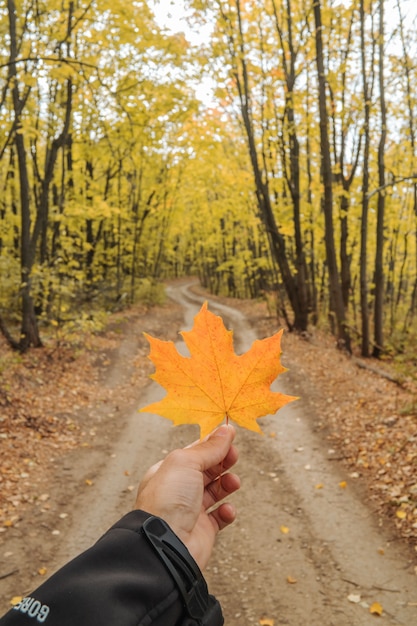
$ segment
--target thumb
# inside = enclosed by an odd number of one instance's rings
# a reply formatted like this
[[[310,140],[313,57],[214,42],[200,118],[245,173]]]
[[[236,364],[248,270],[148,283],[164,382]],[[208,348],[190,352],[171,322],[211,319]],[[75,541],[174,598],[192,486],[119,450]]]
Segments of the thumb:
[[[236,434],[235,428],[229,424],[221,426],[214,431],[204,440],[187,449],[195,456],[195,461],[199,468],[203,472],[216,465],[221,463],[229,451]]]

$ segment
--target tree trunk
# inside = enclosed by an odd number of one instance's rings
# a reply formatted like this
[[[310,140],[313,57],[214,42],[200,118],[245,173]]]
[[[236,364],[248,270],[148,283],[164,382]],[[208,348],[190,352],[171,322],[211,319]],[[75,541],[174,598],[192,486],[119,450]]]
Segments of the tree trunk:
[[[48,145],[46,150],[44,174],[42,182],[39,203],[37,209],[37,218],[34,226],[33,239],[36,243],[40,234],[41,239],[40,248],[40,260],[41,264],[46,263],[48,254],[47,235],[49,212],[49,205],[50,187],[52,182],[58,156],[59,150],[65,148],[68,142],[69,137],[72,113],[73,97],[73,89],[72,78],[66,80],[66,95],[65,102],[59,103],[61,107],[65,107],[65,113],[64,122],[60,134]],[[69,58],[71,50],[71,38],[73,27],[74,0],[70,0],[68,7],[68,11],[66,40],[66,54]],[[59,105],[56,101],[54,104]]]
[[[340,117],[336,106],[332,106],[331,115],[333,134],[333,143],[334,161],[336,165],[334,176],[335,181],[343,190],[339,200],[340,212],[340,276],[342,295],[346,316],[349,306],[352,286],[351,265],[352,256],[349,252],[348,246],[349,242],[349,229],[350,189],[354,181],[361,151],[361,133],[354,153],[352,147],[346,139],[350,128],[355,123],[346,116],[341,114],[342,124],[340,125]],[[349,92],[347,84],[347,68],[349,64],[349,58],[352,48],[352,42],[353,26],[356,15],[355,11],[351,10],[347,37],[344,49],[339,51],[341,61],[339,67],[339,79],[341,84],[340,99],[342,111],[345,110]],[[330,97],[333,103],[337,100],[329,84],[327,86],[330,92]],[[348,171],[346,174],[346,154],[348,150],[352,153],[348,156],[349,165]]]
[[[369,323],[368,292],[367,261],[368,228],[369,192],[369,169],[370,135],[369,129],[370,117],[370,95],[367,75],[365,31],[365,10],[364,6],[365,0],[360,0],[360,19],[361,41],[361,63],[363,86],[364,116],[364,147],[362,181],[362,201],[361,224],[360,255],[360,298],[362,339],[361,342],[361,353],[363,357],[369,357],[370,332]]]
[[[21,285],[22,317],[20,339],[18,343],[19,350],[25,351],[31,346],[37,347],[42,346],[31,292],[31,272],[34,261],[33,242],[31,242],[31,225],[29,179],[27,165],[27,155],[23,135],[18,131],[14,138],[18,160],[20,189],[21,219]],[[8,0],[9,31],[10,39],[10,56],[9,75],[13,82],[12,96],[16,127],[19,127],[24,100],[20,98],[16,67],[17,51],[16,9],[14,0]]]
[[[232,57],[238,55],[241,66],[241,76],[239,73],[237,64],[235,68],[235,76],[239,92],[240,106],[248,143],[249,152],[254,178],[256,195],[261,218],[266,230],[270,244],[271,256],[278,265],[282,279],[294,316],[294,320],[289,330],[306,331],[308,324],[308,309],[301,304],[297,285],[289,265],[284,238],[278,229],[273,210],[267,180],[263,178],[259,163],[252,123],[250,107],[250,93],[243,41],[243,30],[240,13],[240,5],[237,1],[239,27],[240,51],[232,51]]]
[[[306,171],[308,183],[307,192],[307,204],[309,208],[308,227],[310,238],[310,246],[308,251],[309,263],[309,272],[311,283],[311,295],[312,321],[315,326],[318,320],[318,306],[317,283],[316,250],[315,239],[314,218],[315,216],[312,189],[313,178],[312,173],[312,158],[311,151],[310,124],[306,124]],[[309,121],[310,111],[309,94],[310,90],[309,85],[310,83],[309,72],[307,68],[307,85],[306,116],[307,122]]]
[[[287,122],[289,141],[289,176],[284,168],[292,200],[296,256],[295,254],[296,280],[298,307],[306,319],[302,319],[302,325],[307,329],[308,317],[308,312],[312,310],[311,301],[311,295],[308,288],[308,273],[301,224],[300,160],[300,150],[296,126],[296,119],[294,109],[294,94],[296,78],[296,59],[297,53],[293,38],[292,10],[291,1],[286,0],[286,9],[287,31],[285,35],[280,25],[275,0],[273,6],[276,27],[281,44],[282,52],[282,64],[285,74],[285,80],[287,89],[285,110],[284,114]],[[284,40],[288,47],[288,55],[284,46]]]
[[[404,17],[402,14],[400,0],[397,0],[397,5],[399,16],[399,28],[403,55],[404,75],[406,83],[406,92],[408,119],[408,128],[413,161],[415,163],[417,156],[416,123],[414,108],[414,89],[412,73],[413,62],[409,54],[409,46],[405,38],[404,27]],[[415,256],[415,273],[416,277],[411,294],[410,307],[404,319],[403,331],[406,331],[412,325],[417,309],[417,253]],[[417,250],[417,184],[413,184],[413,209],[415,217],[415,245]],[[415,175],[415,168],[413,172]]]
[[[375,260],[375,270],[374,274],[375,290],[374,315],[374,343],[373,356],[378,358],[382,352],[384,340],[383,335],[383,315],[384,293],[384,280],[383,261],[384,239],[385,197],[385,161],[384,154],[387,134],[386,117],[385,89],[384,68],[384,0],[379,0],[379,15],[380,29],[378,41],[379,56],[378,64],[380,112],[381,118],[381,132],[378,150],[378,188],[379,186],[377,209],[376,251]]]
[[[320,126],[321,161],[321,170],[324,189],[323,206],[325,221],[325,244],[327,264],[329,276],[330,297],[336,318],[337,336],[340,346],[350,351],[350,339],[346,325],[344,305],[336,258],[333,216],[333,202],[332,173],[328,127],[328,118],[326,102],[326,83],[323,56],[322,25],[320,0],[314,0],[314,6],[316,53],[316,60],[318,76]]]
[[[348,310],[352,279],[350,266],[351,264],[351,256],[348,252],[348,241],[349,237],[348,222],[349,200],[344,193],[340,201],[340,209],[341,213],[340,224],[341,233],[340,248],[341,278],[341,286],[343,303],[346,311]],[[344,191],[348,192],[349,186],[343,184]]]

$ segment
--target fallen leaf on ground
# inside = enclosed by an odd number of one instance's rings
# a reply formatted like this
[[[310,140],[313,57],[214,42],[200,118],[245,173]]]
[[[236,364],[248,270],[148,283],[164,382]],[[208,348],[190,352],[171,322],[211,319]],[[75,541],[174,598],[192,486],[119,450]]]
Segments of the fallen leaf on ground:
[[[260,618],[259,623],[260,626],[274,626],[275,622],[273,619],[267,618]]]
[[[382,615],[383,611],[383,609],[380,603],[376,602],[374,602],[370,607],[369,611],[370,611],[371,614],[380,615]]]
[[[290,584],[295,584],[297,583],[297,579],[289,575],[287,577],[287,582]]]
[[[150,357],[157,370],[151,377],[168,391],[167,395],[161,400],[144,407],[139,411],[155,413],[172,420],[175,424],[199,424],[201,438],[205,437],[225,419],[231,419],[241,426],[253,431],[261,432],[256,418],[275,412],[289,402],[297,398],[269,390],[270,386],[277,376],[287,370],[280,363],[282,329],[271,337],[256,341],[244,355],[236,355],[233,346],[233,333],[225,328],[222,318],[210,312],[206,302],[195,317],[192,331],[180,332],[189,350],[191,357],[185,357],[180,354],[172,341],[163,341],[145,334],[151,346]]]

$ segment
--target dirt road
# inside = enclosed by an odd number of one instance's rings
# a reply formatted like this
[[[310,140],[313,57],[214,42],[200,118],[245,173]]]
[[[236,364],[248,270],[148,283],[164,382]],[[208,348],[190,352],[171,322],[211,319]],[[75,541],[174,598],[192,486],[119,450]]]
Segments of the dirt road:
[[[384,528],[378,527],[372,511],[364,502],[352,479],[340,470],[333,453],[314,431],[316,416],[306,402],[302,399],[260,422],[265,436],[239,429],[237,439],[240,455],[238,470],[242,480],[242,489],[233,497],[239,513],[237,522],[221,535],[206,575],[211,592],[218,596],[223,606],[227,626],[243,626],[255,624],[303,626],[358,626],[398,624],[405,626],[417,626],[417,581],[406,549],[393,541]],[[68,511],[68,520],[61,518],[59,537],[51,547],[49,569],[56,567],[88,545],[130,506],[133,499],[132,489],[145,469],[174,447],[187,444],[199,435],[193,427],[172,428],[169,421],[154,415],[139,414],[134,411],[125,417],[123,430],[117,439],[108,433],[106,440],[89,455],[75,453],[62,461],[61,478],[56,490],[60,510]],[[233,329],[236,352],[246,351],[256,337],[243,316],[237,311],[213,301],[209,303],[211,310],[222,315],[227,326]],[[187,285],[168,289],[169,296],[184,308],[184,323],[181,328],[189,328],[202,302]],[[280,377],[277,390],[303,397],[303,381],[291,370]],[[140,399],[143,406],[163,396],[163,391],[152,382]],[[94,490],[75,491],[70,485],[87,474],[94,482]],[[26,555],[30,554],[30,531],[25,536],[15,533],[9,549],[17,551],[19,542],[25,542]],[[122,346],[127,360],[134,354],[135,340],[128,337]],[[382,615],[371,614],[370,608],[376,602],[382,607]],[[33,519],[32,535],[39,520]],[[63,490],[64,480],[68,482],[68,491]],[[290,366],[289,359],[284,359],[284,365]]]

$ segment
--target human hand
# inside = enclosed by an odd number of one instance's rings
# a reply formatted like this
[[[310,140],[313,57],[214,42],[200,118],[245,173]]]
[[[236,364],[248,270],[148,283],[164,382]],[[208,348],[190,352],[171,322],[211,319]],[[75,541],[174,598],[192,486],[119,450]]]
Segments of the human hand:
[[[217,504],[240,487],[240,481],[237,475],[227,472],[238,460],[238,451],[232,444],[236,430],[230,425],[221,426],[201,442],[197,442],[183,449],[174,450],[162,461],[151,467],[145,475],[139,487],[134,508],[140,509],[164,519],[186,546],[201,569],[207,565],[218,532],[234,521],[236,514],[234,506],[229,503]]]

